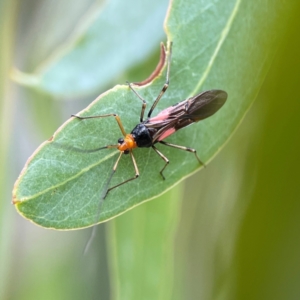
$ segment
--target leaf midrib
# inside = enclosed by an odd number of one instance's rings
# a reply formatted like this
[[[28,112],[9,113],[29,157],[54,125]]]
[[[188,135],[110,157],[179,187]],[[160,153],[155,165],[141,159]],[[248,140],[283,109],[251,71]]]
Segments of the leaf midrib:
[[[210,71],[219,52],[232,26],[234,20],[237,14],[239,7],[241,3],[241,0],[237,0],[230,16],[226,24],[226,25],[222,31],[220,36],[219,41],[211,57],[205,70],[204,71],[202,76],[196,85],[195,89],[193,90],[189,96],[190,97],[191,97],[196,94],[200,91],[201,87],[208,76]]]

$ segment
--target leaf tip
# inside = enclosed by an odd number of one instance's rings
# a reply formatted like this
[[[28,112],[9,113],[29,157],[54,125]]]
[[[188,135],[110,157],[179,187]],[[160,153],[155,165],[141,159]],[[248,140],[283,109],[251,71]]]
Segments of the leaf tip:
[[[17,199],[17,197],[15,191],[13,191],[13,195],[11,203],[14,205],[16,205],[20,203],[21,203],[21,201]]]

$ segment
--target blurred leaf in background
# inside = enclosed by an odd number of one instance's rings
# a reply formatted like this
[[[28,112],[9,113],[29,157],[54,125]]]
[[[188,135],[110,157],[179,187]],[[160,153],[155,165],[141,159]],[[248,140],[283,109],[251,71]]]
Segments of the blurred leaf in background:
[[[109,83],[123,70],[138,64],[154,50],[160,42],[162,37],[162,23],[157,21],[164,18],[167,5],[167,1],[146,1],[142,2],[133,0],[123,1],[112,0],[110,1],[87,1],[83,6],[80,2],[71,15],[68,13],[73,2],[67,1],[60,5],[58,11],[52,1],[46,1],[35,20],[39,23],[47,10],[54,10],[58,15],[49,22],[53,27],[51,33],[57,42],[61,40],[63,35],[60,28],[72,30],[71,35],[66,38],[60,46],[55,49],[48,59],[36,63],[33,73],[14,72],[15,80],[25,85],[37,88],[54,96],[67,98],[74,97],[78,98],[92,93],[99,92],[99,88]],[[43,57],[44,48],[39,47],[45,44],[40,35],[39,40],[34,42],[39,56]],[[70,15],[68,26],[64,27],[64,14]],[[59,25],[51,23],[59,18]],[[36,60],[36,56],[29,55],[31,60]],[[48,38],[49,48],[52,40]],[[77,15],[76,24],[74,21]],[[70,26],[74,24],[74,29]]]
[[[10,171],[12,167],[11,162],[8,158],[10,152],[13,118],[12,118],[15,102],[14,97],[7,74],[8,74],[11,66],[13,46],[12,46],[14,34],[13,28],[15,19],[14,18],[14,14],[16,3],[13,1],[8,2],[1,0],[0,3],[0,50],[0,134],[0,189],[1,193],[0,208],[0,294],[0,298],[2,299],[8,290],[9,282],[9,276],[13,258],[11,251],[11,247],[13,240],[11,234],[13,230],[13,213],[9,205],[10,191],[9,185],[12,184],[14,175]]]
[[[296,93],[299,80],[298,35],[299,22],[296,17],[300,9],[297,3],[258,1],[247,2],[239,1],[172,1],[178,20],[172,19],[175,37],[188,24],[195,21],[186,14],[187,9],[201,11],[201,34],[185,43],[210,64],[199,66],[199,72],[209,70],[209,76],[204,72],[204,88],[221,88],[214,86],[217,78],[222,78],[232,99],[230,110],[233,117],[239,100],[250,99],[240,104],[246,110],[257,94],[279,44],[280,48],[270,70],[268,78],[256,102],[240,127],[221,153],[205,169],[188,180],[186,186],[181,185],[159,198],[143,205],[110,222],[108,227],[100,226],[97,238],[87,258],[81,255],[89,231],[63,232],[46,231],[18,218],[15,226],[9,205],[9,195],[13,182],[27,158],[41,142],[51,136],[55,129],[72,113],[84,108],[94,96],[123,78],[133,81],[141,80],[119,73],[125,70],[115,70],[111,84],[107,81],[96,91],[93,87],[87,97],[71,102],[53,101],[54,96],[41,90],[25,90],[7,84],[7,75],[12,57],[12,42],[16,35],[15,65],[23,71],[32,72],[39,63],[33,57],[43,60],[74,33],[73,28],[80,24],[79,16],[91,16],[91,6],[104,10],[110,3],[91,2],[53,5],[53,1],[28,1],[17,2],[1,0],[0,5],[3,24],[1,34],[1,75],[6,85],[1,91],[1,177],[0,183],[3,194],[1,205],[1,237],[0,298],[7,299],[96,299],[145,299],[299,299],[299,246],[297,234],[299,230],[299,121],[299,98]],[[152,23],[157,25],[155,38],[147,40],[150,48],[143,58],[149,61],[141,66],[150,73],[158,54],[152,52],[163,38],[162,24],[167,2],[159,9],[161,17],[148,16]],[[211,49],[219,37],[214,33],[223,16],[234,16],[223,44],[219,55],[213,56],[216,65],[210,62]],[[181,90],[177,88],[182,78],[191,74],[187,68],[174,77],[170,98],[183,100],[192,89],[188,86]],[[193,39],[206,39],[207,48],[200,47]],[[138,67],[132,63],[126,67],[130,76]],[[222,6],[223,14],[217,14],[213,6]],[[105,248],[104,227],[109,248]],[[142,38],[151,36],[146,28]],[[235,126],[229,128],[222,125],[230,133]],[[182,205],[178,202],[183,190]],[[142,22],[137,18],[136,28]],[[15,20],[18,31],[14,33]],[[35,40],[35,50],[30,49]],[[45,24],[51,24],[46,31]]]

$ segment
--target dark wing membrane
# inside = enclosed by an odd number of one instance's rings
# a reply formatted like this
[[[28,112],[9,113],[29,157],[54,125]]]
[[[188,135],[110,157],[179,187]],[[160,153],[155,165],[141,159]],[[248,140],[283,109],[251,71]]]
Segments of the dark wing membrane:
[[[188,99],[187,100],[188,105],[187,106],[187,113],[180,118],[194,120],[192,121],[197,122],[211,116],[219,110],[223,106],[227,99],[227,92],[220,90],[209,90]]]
[[[149,130],[153,129],[152,138],[154,142],[158,140],[162,140],[162,137],[168,136],[173,133],[180,129],[185,127],[193,123],[204,119],[212,115],[216,112],[223,106],[226,101],[227,97],[227,92],[220,90],[209,90],[190,98],[175,105],[167,109],[167,117],[159,122],[158,123],[154,123],[155,118],[152,118],[146,121],[145,124]]]

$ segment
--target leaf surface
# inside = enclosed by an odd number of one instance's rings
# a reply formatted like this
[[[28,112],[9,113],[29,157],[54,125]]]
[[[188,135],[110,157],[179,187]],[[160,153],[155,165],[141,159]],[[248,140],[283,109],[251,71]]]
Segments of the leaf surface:
[[[244,116],[256,96],[274,55],[276,48],[277,36],[272,32],[280,33],[278,26],[278,10],[282,19],[288,8],[280,3],[271,6],[266,0],[259,5],[241,0],[232,1],[192,1],[174,0],[170,5],[165,25],[166,33],[169,41],[173,41],[173,53],[171,66],[170,85],[168,89],[154,111],[154,116],[161,110],[200,92],[209,89],[222,89],[228,92],[229,97],[222,109],[213,116],[178,132],[166,140],[171,143],[195,148],[201,160],[207,164],[226,142]],[[59,229],[74,229],[93,225],[97,216],[99,200],[118,154],[117,150],[106,150],[90,153],[83,152],[116,143],[121,134],[115,119],[110,118],[86,120],[70,119],[57,131],[51,140],[43,143],[27,163],[15,186],[14,193],[14,200],[20,213],[41,226]],[[196,160],[193,154],[158,145],[159,149],[171,162],[164,172],[166,180],[162,180],[159,172],[165,164],[152,149],[135,149],[134,153],[140,173],[139,178],[110,192],[102,205],[99,222],[105,221],[163,193],[181,180],[201,167]],[[119,114],[128,133],[139,121],[141,102],[126,85],[118,85],[100,96],[79,114],[83,116],[100,115],[112,113]],[[147,101],[148,109],[159,93],[165,81],[165,71],[149,85],[135,88]],[[134,176],[134,168],[129,156],[123,156],[111,184],[114,185]],[[269,18],[264,18],[267,10]],[[263,43],[262,49],[258,45]]]

